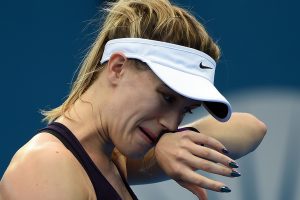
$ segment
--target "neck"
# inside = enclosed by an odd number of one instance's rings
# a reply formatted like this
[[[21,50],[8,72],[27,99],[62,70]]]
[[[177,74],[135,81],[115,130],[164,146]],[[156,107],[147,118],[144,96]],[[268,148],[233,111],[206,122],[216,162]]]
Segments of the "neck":
[[[110,139],[107,129],[105,126],[105,121],[103,121],[103,116],[101,119],[101,111],[96,105],[91,97],[94,97],[92,87],[84,93],[81,98],[77,100],[73,106],[62,116],[57,119],[56,121],[63,124],[70,129],[73,134],[74,134],[91,158],[98,168],[102,171],[109,171],[113,163],[111,158],[114,147],[113,143]]]

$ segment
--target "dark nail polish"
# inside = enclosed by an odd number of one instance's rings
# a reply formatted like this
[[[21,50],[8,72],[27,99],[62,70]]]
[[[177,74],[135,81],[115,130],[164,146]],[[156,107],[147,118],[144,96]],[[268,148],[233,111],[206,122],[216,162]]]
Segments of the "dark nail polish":
[[[224,186],[220,188],[220,192],[227,192],[225,193],[231,192],[231,189],[226,186]]]
[[[225,148],[223,148],[222,151],[224,154],[228,154],[230,152]]]
[[[238,172],[234,170],[232,170],[231,175],[233,177],[238,177],[242,175]]]
[[[237,163],[233,161],[232,160],[229,164],[230,167],[234,168],[238,168],[239,167]]]

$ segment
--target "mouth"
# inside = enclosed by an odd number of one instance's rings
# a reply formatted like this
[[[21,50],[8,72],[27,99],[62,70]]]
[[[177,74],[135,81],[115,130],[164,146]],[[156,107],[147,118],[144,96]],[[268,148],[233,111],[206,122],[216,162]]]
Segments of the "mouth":
[[[144,136],[145,134],[149,140],[150,140],[152,144],[155,144],[156,140],[156,137],[155,137],[143,128],[139,127],[139,129],[140,129],[143,134],[144,132]]]

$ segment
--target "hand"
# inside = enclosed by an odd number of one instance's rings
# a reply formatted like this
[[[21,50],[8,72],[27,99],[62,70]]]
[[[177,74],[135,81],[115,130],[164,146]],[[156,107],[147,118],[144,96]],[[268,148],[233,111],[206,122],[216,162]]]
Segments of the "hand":
[[[225,155],[226,149],[220,142],[213,138],[200,133],[188,130],[185,131],[173,133],[167,133],[162,136],[155,147],[155,155],[157,162],[164,172],[182,186],[194,193],[199,199],[206,200],[207,196],[206,191],[202,188],[220,192],[229,192],[230,190],[223,183],[209,179],[194,171],[199,169],[216,174],[231,177],[235,177],[241,175],[232,168],[239,167],[232,159]]]

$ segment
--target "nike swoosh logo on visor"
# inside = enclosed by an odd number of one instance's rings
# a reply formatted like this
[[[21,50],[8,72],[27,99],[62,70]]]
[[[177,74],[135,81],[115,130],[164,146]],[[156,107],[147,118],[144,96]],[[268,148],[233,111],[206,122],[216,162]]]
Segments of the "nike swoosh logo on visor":
[[[202,62],[201,62],[199,66],[201,69],[213,69],[213,68],[203,65]]]

